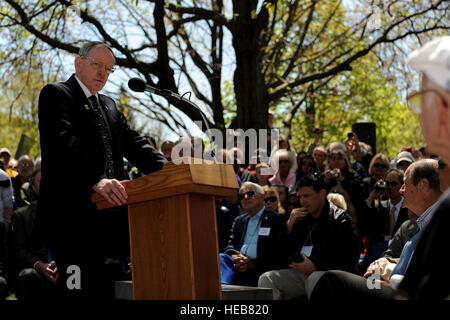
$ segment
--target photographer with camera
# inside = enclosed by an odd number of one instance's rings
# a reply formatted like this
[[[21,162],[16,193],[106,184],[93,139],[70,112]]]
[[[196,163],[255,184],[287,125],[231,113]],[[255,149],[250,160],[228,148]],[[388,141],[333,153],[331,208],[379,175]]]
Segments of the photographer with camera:
[[[366,241],[367,254],[364,259],[359,265],[358,269],[362,272],[374,261],[382,256],[382,254],[387,248],[389,242],[402,223],[408,219],[408,208],[402,208],[404,198],[400,191],[404,181],[404,171],[395,168],[387,171],[383,179],[378,180],[365,203],[367,207],[361,222],[364,226],[364,234]],[[383,196],[388,197],[385,201]]]
[[[363,194],[363,186],[362,179],[356,171],[352,169],[349,159],[345,152],[345,147],[340,143],[332,143],[329,148],[329,168],[325,170],[324,175],[326,187],[328,192],[334,192],[342,194],[344,197],[348,206],[348,211],[354,222],[358,224],[358,220],[363,204],[364,197]],[[343,147],[338,148],[340,145]]]

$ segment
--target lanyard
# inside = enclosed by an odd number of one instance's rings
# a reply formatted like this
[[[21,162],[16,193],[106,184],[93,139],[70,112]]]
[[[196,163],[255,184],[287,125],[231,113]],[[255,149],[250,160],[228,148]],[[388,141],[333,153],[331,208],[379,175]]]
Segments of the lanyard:
[[[312,229],[311,230],[309,223],[308,226],[309,230],[309,234],[307,238],[305,240],[302,247],[304,247],[308,240],[309,240],[312,246],[312,233],[316,227],[318,223],[318,221],[316,221]]]

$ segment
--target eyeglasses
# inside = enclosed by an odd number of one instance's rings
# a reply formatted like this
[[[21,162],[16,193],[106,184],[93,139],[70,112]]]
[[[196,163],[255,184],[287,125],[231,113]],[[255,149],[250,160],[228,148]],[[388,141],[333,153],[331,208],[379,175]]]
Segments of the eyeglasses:
[[[276,196],[272,196],[270,197],[266,197],[264,200],[265,203],[272,202],[277,202],[278,200]]]
[[[255,196],[255,191],[249,191],[245,193],[239,193],[238,196],[239,200],[243,200],[245,197],[246,195],[249,198],[254,198]]]
[[[373,167],[374,166],[376,168],[380,168],[387,169],[388,167],[387,165],[379,163],[374,163]]]
[[[111,67],[105,66],[105,65],[101,63],[96,61],[96,59],[91,57],[81,56],[82,59],[86,59],[91,61],[90,64],[93,67],[98,71],[104,71],[109,74],[114,72],[116,69],[117,68],[113,66]]]
[[[303,161],[302,166],[308,166],[312,167],[313,165],[313,163],[311,162],[304,162]]]
[[[421,112],[422,97],[425,93],[432,92],[439,96],[439,97],[443,102],[445,107],[448,108],[448,105],[445,99],[437,90],[433,89],[425,89],[421,91],[415,91],[410,94],[408,94],[406,99],[407,101],[407,105],[411,112],[415,114],[420,114]]]

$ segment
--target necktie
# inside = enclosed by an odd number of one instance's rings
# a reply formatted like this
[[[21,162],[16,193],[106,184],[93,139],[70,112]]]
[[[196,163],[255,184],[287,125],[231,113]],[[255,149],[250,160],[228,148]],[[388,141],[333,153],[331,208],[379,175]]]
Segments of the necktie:
[[[112,147],[111,138],[106,121],[101,110],[98,102],[96,96],[93,95],[88,98],[91,103],[102,138],[104,144],[105,150],[106,159],[105,174],[108,178],[114,178],[114,172],[112,152]]]
[[[395,214],[396,208],[394,205],[391,209],[389,219],[389,225],[388,234],[393,236],[393,232],[395,223]]]

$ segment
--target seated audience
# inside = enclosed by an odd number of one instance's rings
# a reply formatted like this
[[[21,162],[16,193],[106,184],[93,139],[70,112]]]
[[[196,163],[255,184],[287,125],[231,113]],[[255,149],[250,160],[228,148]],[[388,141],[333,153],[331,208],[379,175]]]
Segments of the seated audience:
[[[271,187],[267,185],[263,187],[264,192],[265,192],[264,196],[265,208],[271,211],[279,213],[285,213],[285,211],[281,204],[278,193],[276,189],[277,188]]]
[[[326,185],[328,192],[336,192],[342,194],[347,202],[348,212],[351,216],[354,222],[358,224],[358,215],[361,214],[363,203],[362,180],[356,171],[352,170],[350,164],[349,160],[345,153],[342,149],[336,148],[329,153],[329,168],[325,170],[324,176]]]
[[[16,170],[12,168],[13,166],[10,167],[10,162],[14,159],[11,159],[11,152],[6,148],[1,148],[0,151],[0,162],[4,163],[3,164],[3,166],[2,170],[3,170],[7,173],[10,178],[13,178],[17,176],[18,174],[17,170]]]
[[[406,170],[415,160],[411,153],[406,151],[403,151],[399,153],[396,158],[396,168],[397,168],[404,171],[405,172]]]
[[[279,148],[280,150],[283,149],[290,151],[294,151],[291,149],[290,143],[288,137],[284,136],[285,135],[280,135],[279,138]]]
[[[288,191],[285,185],[283,184],[274,184],[276,185],[271,185],[276,188],[277,191],[279,196],[280,202],[283,206],[283,208],[285,204]]]
[[[276,173],[273,177],[269,179],[272,185],[277,184],[284,184],[289,190],[294,184],[296,179],[295,172],[297,164],[295,159],[295,153],[283,149],[281,150],[277,150],[274,155],[272,164],[271,166],[276,169]]]
[[[268,164],[264,163],[258,163],[255,167],[255,175],[257,182],[260,186],[267,186],[265,185],[271,186],[269,179],[272,176],[270,175],[264,175],[261,173],[261,169],[264,168],[268,169],[269,168]]]
[[[316,164],[312,155],[305,155],[307,156],[303,157],[299,164],[299,167],[297,168],[296,181],[296,182],[300,181],[302,177],[307,176],[308,174],[316,172]],[[295,185],[288,191],[291,192],[295,192],[297,188],[296,189],[296,185]]]
[[[363,277],[351,273],[334,270],[326,272],[316,284],[311,296],[311,300],[354,301],[367,300],[373,301],[383,299],[393,299],[396,288],[401,281],[407,269],[421,235],[432,218],[439,203],[438,200],[443,192],[440,191],[439,178],[437,171],[437,162],[434,160],[427,159],[415,162],[409,167],[405,173],[405,181],[402,187],[401,191],[404,196],[404,202],[403,206],[408,208],[413,213],[418,216],[417,223],[420,231],[407,241],[395,266],[389,265],[394,262],[388,259],[374,262],[368,269]]]
[[[364,244],[368,251],[364,259],[359,266],[360,272],[364,272],[368,265],[380,257],[387,248],[388,243],[404,221],[408,220],[408,209],[403,206],[404,198],[400,192],[400,190],[404,182],[404,175],[402,170],[396,169],[390,169],[385,175],[384,180],[380,180],[375,186],[366,202],[364,214],[360,216],[360,222],[361,230],[364,234],[365,240]],[[382,200],[381,194],[386,194],[388,201]]]
[[[29,205],[17,209],[12,218],[11,224],[11,228],[8,239],[11,263],[11,276],[16,288],[16,297],[20,300],[27,300],[46,299],[56,291],[56,280],[58,276],[58,272],[54,261],[48,261],[48,250],[45,244],[39,244],[33,241],[32,234],[37,208],[37,199]],[[36,194],[39,195],[39,191],[41,172],[38,166],[33,172],[30,179],[31,185]]]
[[[273,270],[261,275],[258,282],[259,287],[272,288],[274,299],[290,299],[305,296],[307,292],[306,283],[308,278],[316,271],[324,271],[330,269],[339,269],[353,271],[359,256],[359,248],[354,225],[348,213],[326,200],[327,191],[323,181],[311,176],[303,177],[298,186],[298,194],[302,208],[293,209],[287,223],[287,236],[285,245],[290,254],[290,260],[289,269]],[[312,278],[317,278],[318,274]]]
[[[369,195],[378,181],[383,178],[390,166],[388,158],[382,153],[377,153],[372,159],[370,163],[368,171],[369,177],[363,178],[364,190],[364,198],[366,199]]]
[[[8,232],[10,220],[13,213],[14,193],[10,176],[4,171],[0,168],[0,222],[5,223],[6,225],[6,232]]]
[[[327,152],[324,146],[318,146],[316,147],[315,147],[312,153],[316,166],[316,171],[320,173],[324,173],[326,166],[325,162],[327,159]]]
[[[286,197],[286,198],[284,206],[285,210],[285,214],[289,217],[293,209],[301,207],[300,206],[300,202],[298,197],[297,192],[290,192]]]
[[[224,254],[220,254],[220,260],[221,282],[225,284],[256,286],[259,277],[264,271],[281,268],[287,264],[282,248],[283,240],[286,230],[286,220],[285,215],[273,212],[264,208],[264,191],[262,187],[254,183],[248,182],[244,182],[239,191],[239,196],[242,208],[247,212],[235,218],[227,247]]]
[[[33,171],[34,163],[32,159],[27,155],[22,155],[18,160],[18,173],[19,173],[16,177],[12,178],[12,183],[14,191],[15,203],[17,207],[21,207],[27,205],[23,200],[20,195],[21,188],[23,184],[27,182]]]

